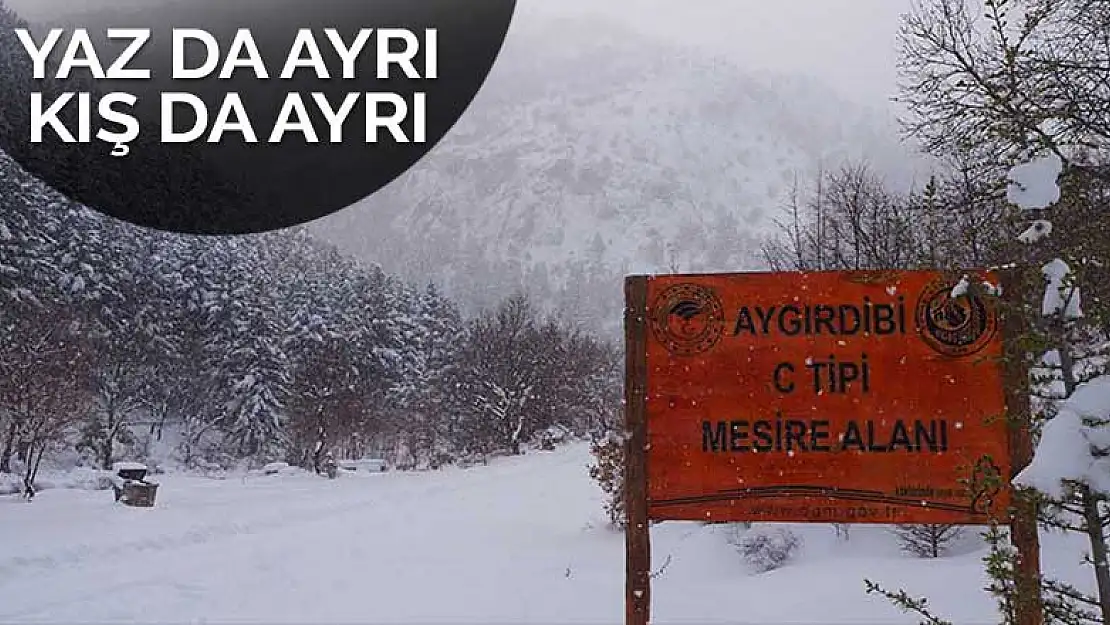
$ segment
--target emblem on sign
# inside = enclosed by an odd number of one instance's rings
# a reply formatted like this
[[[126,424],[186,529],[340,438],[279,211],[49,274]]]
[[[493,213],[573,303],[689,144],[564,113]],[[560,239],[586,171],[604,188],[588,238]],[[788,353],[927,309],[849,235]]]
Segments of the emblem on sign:
[[[953,283],[946,280],[936,280],[927,285],[922,292],[916,308],[916,324],[921,337],[934,351],[947,356],[966,356],[977,352],[990,343],[997,329],[997,318],[994,306],[978,294],[970,291],[956,297],[952,296]]]
[[[725,325],[723,305],[713,290],[701,285],[691,284],[680,284],[668,288],[655,299],[652,308],[651,327],[656,339],[673,355],[688,356],[703,353],[717,344],[723,334]]]

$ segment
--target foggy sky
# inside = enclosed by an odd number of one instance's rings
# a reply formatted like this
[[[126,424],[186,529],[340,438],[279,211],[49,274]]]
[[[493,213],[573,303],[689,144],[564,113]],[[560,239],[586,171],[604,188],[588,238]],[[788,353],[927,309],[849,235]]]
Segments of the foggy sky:
[[[520,0],[517,21],[541,19],[546,15],[599,15],[646,32],[684,44],[701,46],[726,56],[745,68],[807,74],[824,80],[849,97],[873,105],[882,103],[892,96],[896,85],[896,35],[901,13],[909,9],[912,0],[693,0],[679,4],[669,0]],[[34,21],[61,12],[82,12],[112,7],[142,6],[174,0],[6,0],[7,5]]]
[[[688,44],[702,45],[716,53],[722,53],[746,68],[806,74],[822,79],[844,92],[870,104],[880,103],[893,95],[896,87],[896,47],[900,16],[912,6],[912,0],[697,0],[680,3],[669,0],[522,0],[522,16],[534,13],[579,13],[604,15],[638,29]]]

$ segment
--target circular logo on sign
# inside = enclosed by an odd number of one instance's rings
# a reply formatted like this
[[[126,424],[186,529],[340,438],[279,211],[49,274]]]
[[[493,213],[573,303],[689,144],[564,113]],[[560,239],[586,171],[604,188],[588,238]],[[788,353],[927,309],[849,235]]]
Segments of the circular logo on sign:
[[[724,328],[724,313],[721,301],[710,288],[693,284],[683,284],[670,287],[661,293],[653,303],[651,325],[655,336],[672,354],[688,356],[702,353],[712,348],[721,338]]]
[[[965,356],[979,351],[989,343],[997,329],[996,311],[990,302],[971,292],[955,297],[950,294],[955,284],[945,280],[937,280],[925,287],[919,299],[916,310],[916,324],[921,338],[935,351],[948,356]]]

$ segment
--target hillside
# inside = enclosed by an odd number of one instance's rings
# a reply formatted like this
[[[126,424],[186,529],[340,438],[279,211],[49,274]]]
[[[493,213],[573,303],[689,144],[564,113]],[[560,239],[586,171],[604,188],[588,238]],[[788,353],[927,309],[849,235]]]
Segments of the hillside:
[[[388,188],[355,207],[317,223],[317,229],[338,244],[392,271],[417,279],[437,278],[454,294],[472,305],[484,305],[525,283],[545,302],[572,311],[575,318],[612,327],[619,315],[620,276],[627,272],[744,269],[758,261],[758,238],[782,204],[796,172],[803,182],[823,164],[833,167],[846,158],[867,154],[890,174],[904,174],[908,167],[884,115],[838,99],[832,90],[812,80],[748,72],[699,50],[681,48],[598,21],[552,19],[516,22],[492,75],[469,111],[432,154]]]

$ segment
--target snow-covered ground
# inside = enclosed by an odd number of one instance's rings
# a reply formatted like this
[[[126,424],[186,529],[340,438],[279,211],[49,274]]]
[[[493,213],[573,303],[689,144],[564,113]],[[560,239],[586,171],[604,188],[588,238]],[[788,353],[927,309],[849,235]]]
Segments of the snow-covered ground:
[[[482,467],[435,472],[346,475],[334,482],[305,474],[219,480],[163,475],[155,509],[129,508],[115,504],[110,491],[48,490],[28,505],[16,497],[0,497],[0,622],[226,622],[234,620],[261,623],[618,623],[623,621],[623,536],[604,525],[598,488],[587,477],[588,449],[578,444],[555,452],[535,452]],[[950,557],[926,561],[901,554],[886,528],[856,526],[847,542],[839,542],[829,526],[794,526],[805,542],[798,560],[779,570],[755,575],[727,540],[727,527],[671,522],[652,529],[656,567],[671,559],[653,583],[654,622],[805,623],[915,623],[881,598],[864,594],[864,578],[929,597],[936,611],[962,625],[994,623],[992,600],[982,590],[981,545],[968,540]],[[1047,571],[1083,581],[1079,546],[1052,535],[1041,537]]]

